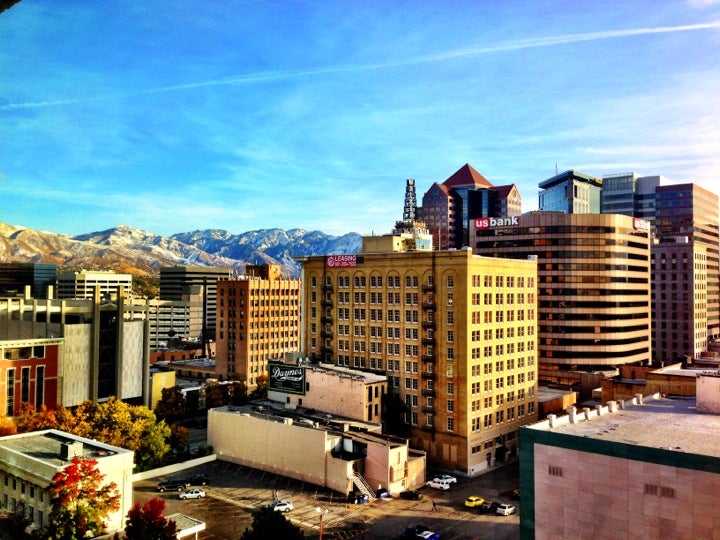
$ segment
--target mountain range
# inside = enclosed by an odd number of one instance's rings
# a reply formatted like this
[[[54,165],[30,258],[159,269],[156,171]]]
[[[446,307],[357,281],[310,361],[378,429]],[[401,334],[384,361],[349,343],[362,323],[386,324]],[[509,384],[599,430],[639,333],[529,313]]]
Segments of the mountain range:
[[[334,254],[354,254],[361,249],[362,237],[356,233],[349,233],[342,236],[332,236],[319,231],[268,229],[251,231],[235,235],[225,230],[215,229],[178,233],[168,237],[122,225],[106,230],[73,236],[35,230],[25,227],[0,223],[0,262],[17,262],[56,263],[61,269],[72,270],[82,269],[93,270],[104,269],[137,275],[158,273],[161,267],[183,266],[233,267],[242,272],[247,264],[281,264],[285,276],[298,277],[300,266],[292,257]]]

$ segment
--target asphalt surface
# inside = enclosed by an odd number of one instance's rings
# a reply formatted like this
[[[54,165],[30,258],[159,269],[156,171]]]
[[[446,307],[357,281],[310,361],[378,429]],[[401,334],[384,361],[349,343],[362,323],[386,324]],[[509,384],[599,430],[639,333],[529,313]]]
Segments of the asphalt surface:
[[[464,501],[470,495],[476,495],[499,502],[509,502],[519,508],[519,502],[510,499],[510,491],[518,485],[518,463],[506,465],[476,478],[458,477],[458,483],[446,492],[426,487],[419,490],[424,496],[419,502],[400,499],[380,499],[364,504],[348,504],[339,494],[308,483],[221,461],[182,471],[172,477],[183,477],[206,472],[211,478],[210,485],[203,486],[207,497],[193,500],[179,500],[177,492],[159,493],[156,489],[158,481],[170,479],[165,477],[134,483],[135,501],[143,503],[156,496],[166,500],[165,515],[178,512],[206,522],[207,530],[198,534],[198,540],[238,540],[245,529],[252,527],[252,511],[271,503],[275,491],[279,499],[291,501],[295,509],[283,515],[302,529],[308,539],[319,538],[322,515],[323,538],[395,539],[401,536],[406,527],[421,524],[441,535],[443,540],[495,539],[500,540],[520,538],[519,513],[508,516],[480,514],[478,510],[464,507]],[[432,511],[433,500],[436,504],[436,511]]]

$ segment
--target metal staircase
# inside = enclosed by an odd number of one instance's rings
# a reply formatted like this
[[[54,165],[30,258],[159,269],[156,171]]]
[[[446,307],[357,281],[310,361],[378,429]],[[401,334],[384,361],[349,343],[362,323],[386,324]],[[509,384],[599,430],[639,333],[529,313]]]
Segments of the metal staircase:
[[[376,499],[375,493],[364,478],[357,471],[352,475],[351,479],[360,492],[367,496],[370,501]]]

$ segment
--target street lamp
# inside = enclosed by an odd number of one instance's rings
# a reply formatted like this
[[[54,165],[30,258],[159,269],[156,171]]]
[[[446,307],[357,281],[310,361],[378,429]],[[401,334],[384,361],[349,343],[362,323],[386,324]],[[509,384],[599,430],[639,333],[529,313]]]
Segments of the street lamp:
[[[316,507],[315,511],[319,514],[320,518],[319,539],[320,540],[322,540],[323,536],[323,534],[324,516],[328,513],[328,509],[321,509],[320,507]]]

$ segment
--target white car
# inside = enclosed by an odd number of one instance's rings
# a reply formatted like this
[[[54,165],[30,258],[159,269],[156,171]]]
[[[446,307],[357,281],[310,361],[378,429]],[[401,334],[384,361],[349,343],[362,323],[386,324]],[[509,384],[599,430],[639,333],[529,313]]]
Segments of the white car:
[[[282,512],[287,512],[293,510],[294,506],[288,501],[283,500],[274,502],[270,505],[274,510]]]
[[[183,500],[188,499],[196,499],[205,497],[205,492],[201,489],[196,488],[180,492],[179,498]]]
[[[515,510],[515,506],[506,503],[502,503],[497,507],[496,512],[497,514],[506,516],[514,513],[516,509]]]
[[[457,478],[453,476],[444,474],[443,475],[439,475],[434,477],[433,480],[444,482],[451,484],[457,483]]]
[[[433,489],[448,490],[450,487],[450,483],[441,481],[434,479],[427,482],[426,485],[428,487],[435,488]]]

